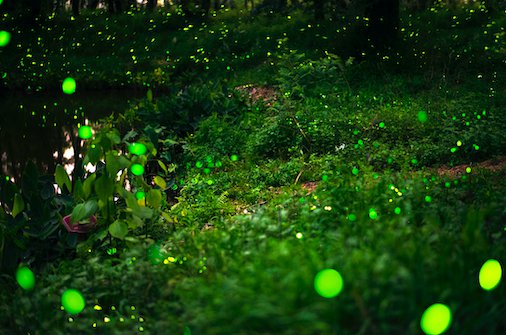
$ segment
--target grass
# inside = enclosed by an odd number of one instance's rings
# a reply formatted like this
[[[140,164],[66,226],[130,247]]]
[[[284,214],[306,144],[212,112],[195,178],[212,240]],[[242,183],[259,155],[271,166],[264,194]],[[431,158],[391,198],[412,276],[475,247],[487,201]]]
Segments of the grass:
[[[482,19],[480,12],[450,13],[438,8],[439,13],[422,13],[418,18],[406,16],[403,34],[412,50],[374,60],[367,58],[345,65],[348,54],[326,56],[316,35],[328,26],[309,28],[302,14],[293,13],[292,19],[263,17],[251,22],[246,18],[231,29],[232,14],[202,30],[158,13],[138,41],[156,37],[155,46],[171,45],[173,39],[184,40],[171,57],[178,72],[169,95],[141,100],[130,108],[131,126],[141,132],[148,123],[165,142],[159,144],[159,154],[176,166],[172,182],[179,186],[171,195],[178,201],[169,210],[172,223],[157,223],[140,242],[114,241],[115,251],[80,243],[74,256],[58,262],[32,264],[37,279],[34,291],[21,291],[12,276],[3,275],[0,297],[0,331],[45,334],[87,333],[284,334],[419,334],[421,314],[436,301],[448,305],[454,316],[448,334],[503,334],[506,328],[503,316],[506,311],[505,288],[502,282],[492,292],[481,289],[478,279],[480,268],[488,258],[504,263],[505,178],[506,169],[493,172],[474,167],[477,162],[505,154],[503,93],[505,85],[500,66],[503,38],[485,50],[504,18]],[[334,268],[343,276],[344,290],[331,300],[317,295],[314,286],[315,275],[324,268]],[[250,101],[232,89],[239,84],[270,85],[278,91],[278,98],[271,105]],[[77,317],[60,310],[60,296],[68,287],[81,291],[88,305]],[[119,29],[131,20],[140,27],[152,17],[138,14],[131,17],[118,16],[113,23],[85,16],[77,20],[95,22],[91,30]],[[98,64],[90,54],[90,69],[102,72],[104,86],[109,75],[127,85],[138,85],[123,75],[122,62]],[[114,49],[122,60],[130,62],[134,39],[111,32],[121,47]],[[165,58],[162,47],[137,52],[139,65]],[[470,172],[449,176],[437,174],[437,167],[461,165],[471,167]],[[439,38],[426,40],[432,33],[420,27],[432,19]],[[209,57],[209,71],[199,62],[186,56]],[[255,60],[234,57],[246,53],[263,54]],[[83,85],[91,85],[94,79],[82,73]],[[192,54],[197,45],[210,53]],[[21,87],[24,79],[5,86]],[[478,39],[489,24],[487,38]],[[449,17],[463,24],[447,24]],[[449,49],[456,56],[446,61]],[[192,71],[182,71],[192,62]],[[54,78],[64,73],[55,69]],[[84,33],[75,41],[84,41]]]

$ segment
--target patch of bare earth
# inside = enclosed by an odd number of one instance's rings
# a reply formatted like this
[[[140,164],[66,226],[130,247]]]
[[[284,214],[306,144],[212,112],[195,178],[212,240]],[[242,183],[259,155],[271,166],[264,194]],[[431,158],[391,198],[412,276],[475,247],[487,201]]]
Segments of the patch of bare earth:
[[[495,158],[491,159],[478,163],[464,164],[452,167],[443,166],[438,168],[437,171],[438,175],[443,176],[448,176],[452,178],[457,177],[465,173],[466,173],[466,168],[470,167],[473,170],[483,170],[493,172],[499,172],[505,169],[506,163],[506,156],[502,156]]]
[[[257,86],[250,84],[246,85],[236,86],[235,89],[247,95],[250,102],[255,103],[260,100],[264,102],[267,106],[271,106],[275,102],[278,97],[278,93],[273,87],[263,86]]]

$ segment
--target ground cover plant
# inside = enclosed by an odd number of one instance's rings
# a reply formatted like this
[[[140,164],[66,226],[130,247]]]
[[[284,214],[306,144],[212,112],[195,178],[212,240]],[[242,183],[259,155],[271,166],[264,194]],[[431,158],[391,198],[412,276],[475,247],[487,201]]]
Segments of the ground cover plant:
[[[4,174],[0,182],[0,333],[13,334],[356,334],[503,334],[506,330],[506,289],[502,280],[505,249],[506,185],[505,35],[506,9],[502,1],[406,1],[400,8],[398,26],[388,28],[378,23],[395,17],[395,11],[385,15],[364,2],[260,3],[252,13],[239,8],[205,12],[206,2],[188,7],[188,2],[151,11],[152,1],[113,15],[105,10],[84,9],[33,17],[17,13],[15,4],[5,8],[1,30],[13,32],[7,38],[0,33],[1,87],[7,90],[43,91],[57,89],[70,96],[77,90],[129,87],[141,91],[145,97],[130,102],[130,107],[92,124],[79,118],[72,137],[75,156],[72,174],[63,163],[50,172],[29,163],[20,176]],[[376,36],[370,28],[398,31],[397,41]],[[66,216],[75,231],[68,231],[62,223]],[[108,11],[118,11],[122,2],[110,4]],[[396,1],[377,1],[386,6]]]

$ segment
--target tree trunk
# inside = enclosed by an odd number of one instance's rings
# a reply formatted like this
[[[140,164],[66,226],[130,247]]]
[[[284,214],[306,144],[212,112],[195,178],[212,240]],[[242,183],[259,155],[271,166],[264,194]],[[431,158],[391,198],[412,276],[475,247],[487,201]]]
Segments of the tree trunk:
[[[312,0],[314,1],[313,6],[314,4],[314,17],[315,21],[323,21],[325,17],[324,12],[324,0]]]
[[[71,0],[72,12],[73,16],[79,16],[80,4],[80,0]]]
[[[369,0],[364,14],[369,18],[369,25],[366,32],[368,38],[372,44],[376,49],[386,49],[394,44],[397,39],[399,23],[400,22],[399,11],[399,0]]]
[[[148,0],[147,3],[147,8],[149,11],[153,11],[156,7],[157,3],[157,0]]]

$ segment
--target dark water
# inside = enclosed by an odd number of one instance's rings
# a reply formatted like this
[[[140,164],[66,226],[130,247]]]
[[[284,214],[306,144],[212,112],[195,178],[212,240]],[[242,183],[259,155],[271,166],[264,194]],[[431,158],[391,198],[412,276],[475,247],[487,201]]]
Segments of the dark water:
[[[65,95],[60,92],[40,93],[0,92],[0,174],[18,179],[28,159],[32,160],[42,171],[52,173],[57,164],[65,163],[64,152],[76,142],[77,130],[77,125],[121,112],[128,108],[130,100],[144,96],[144,92],[128,90],[109,90],[105,91],[99,91],[77,92],[72,95]]]

